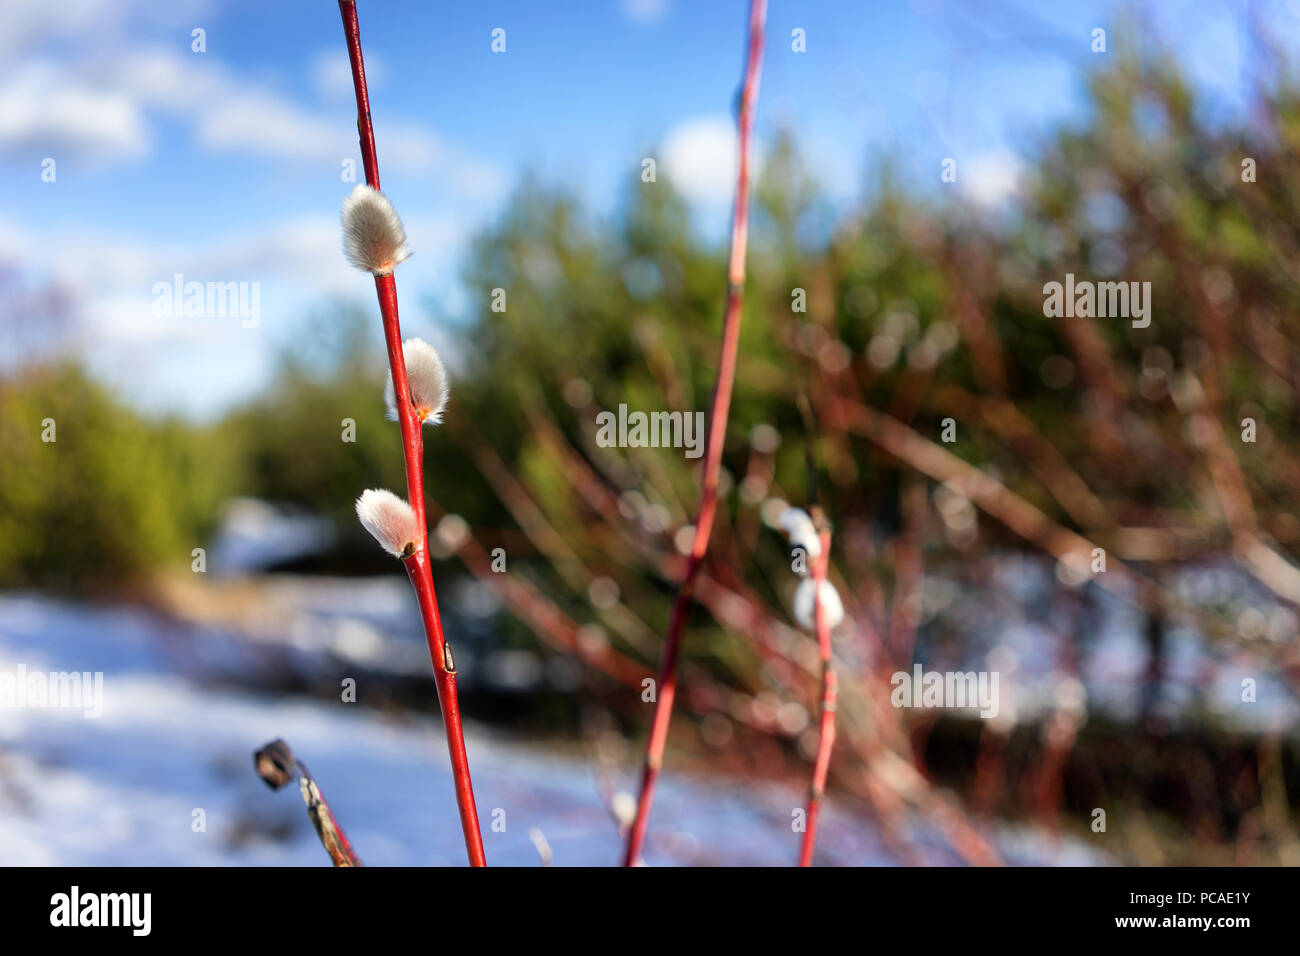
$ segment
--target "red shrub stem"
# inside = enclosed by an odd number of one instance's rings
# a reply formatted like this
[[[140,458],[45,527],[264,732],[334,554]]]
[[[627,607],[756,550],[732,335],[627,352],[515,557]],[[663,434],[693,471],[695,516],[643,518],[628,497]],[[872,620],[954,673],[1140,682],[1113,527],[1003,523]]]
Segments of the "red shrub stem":
[[[415,550],[404,562],[418,601],[429,650],[447,740],[458,807],[469,862],[473,867],[486,865],[461,722],[453,658],[444,637],[428,556],[428,540],[422,468],[422,425],[411,402],[399,318],[395,279],[392,274],[374,276],[402,439],[408,499],[417,519],[418,533]],[[352,70],[358,110],[358,130],[367,183],[378,191],[379,183],[376,153],[354,0],[339,0]]]
[[[360,39],[358,19],[354,0],[338,0],[345,31],[357,105],[359,142],[367,184],[377,191],[381,191],[378,174],[377,157]]]
[[[815,760],[799,863],[802,868],[812,865],[819,816],[835,738],[835,715],[837,700],[837,678],[832,665],[832,648],[829,623],[823,605],[821,592],[826,580],[831,540],[829,529],[820,528],[821,555],[812,562],[812,573],[815,586],[815,625],[822,667],[822,694],[818,748]]]
[[[736,364],[744,293],[752,129],[761,73],[766,0],[750,0],[749,41],[739,115],[739,158],[728,273],[728,289],[718,375],[712,397],[701,496],[692,545],[683,579],[673,607],[660,668],[652,725],[647,747],[636,817],[628,835],[624,865],[633,866],[640,860],[670,724],[677,679],[676,666],[685,619],[691,605],[695,581],[707,550],[718,502],[718,483]]]
[[[458,807],[470,866],[485,866],[486,863],[464,740],[458,701],[456,668],[450,647],[445,641],[427,551],[422,549],[403,560],[416,594],[427,639],[448,746]]]
[[[394,386],[394,395],[402,441],[409,502],[416,516],[420,539],[416,542],[418,551],[427,551],[426,513],[422,469],[422,426],[411,401],[400,326],[394,274],[375,275],[375,283],[382,319],[387,354]]]

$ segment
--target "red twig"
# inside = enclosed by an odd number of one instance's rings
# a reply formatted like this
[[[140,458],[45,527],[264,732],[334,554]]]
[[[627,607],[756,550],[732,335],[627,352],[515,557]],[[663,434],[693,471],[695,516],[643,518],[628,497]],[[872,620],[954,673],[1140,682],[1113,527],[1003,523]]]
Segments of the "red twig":
[[[820,509],[814,509],[813,519],[817,524],[822,553],[813,561],[811,570],[815,586],[815,625],[822,667],[822,696],[818,747],[810,789],[806,825],[801,848],[799,865],[804,868],[812,865],[819,815],[836,734],[835,717],[837,702],[837,677],[832,666],[832,648],[829,622],[824,611],[821,595],[823,585],[827,578],[831,538],[830,531],[821,516]]]
[[[744,290],[750,174],[749,169],[754,112],[761,72],[766,0],[751,0],[749,23],[749,42],[739,115],[739,159],[728,274],[728,291],[718,375],[713,394],[701,496],[693,541],[683,580],[675,601],[665,642],[651,731],[648,742],[636,817],[628,837],[624,865],[633,866],[641,857],[658,776],[660,772],[676,689],[676,665],[685,618],[691,604],[695,579],[706,554],[717,506],[719,476],[737,355]]]
[[[422,473],[422,427],[410,398],[400,326],[394,274],[376,275],[375,279],[402,438],[409,503],[416,516],[419,532],[416,551],[403,560],[417,597],[429,649],[448,745],[457,800],[468,858],[472,866],[486,865],[460,717],[454,661],[442,629],[428,555],[425,504]],[[359,138],[367,184],[379,191],[377,159],[354,0],[339,0],[356,94]]]
[[[376,190],[380,190],[377,165],[377,159],[360,38],[357,14],[354,0],[338,0],[344,26],[357,104],[359,142],[367,184]]]

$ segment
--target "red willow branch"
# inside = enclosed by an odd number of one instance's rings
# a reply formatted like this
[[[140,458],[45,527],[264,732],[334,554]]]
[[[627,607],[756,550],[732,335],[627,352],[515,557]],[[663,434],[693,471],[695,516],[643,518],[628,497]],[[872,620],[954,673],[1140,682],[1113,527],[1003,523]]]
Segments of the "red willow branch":
[[[718,484],[737,355],[743,303],[750,180],[750,156],[754,113],[760,81],[766,8],[766,0],[750,0],[749,41],[739,113],[739,158],[728,275],[728,290],[718,375],[713,394],[701,496],[692,546],[683,580],[675,600],[665,643],[636,816],[628,837],[624,865],[633,866],[640,860],[670,724],[677,683],[676,666],[686,615],[691,604],[695,580],[707,550],[718,502]]]
[[[843,611],[837,596],[834,613],[826,604],[826,592],[836,595],[834,588],[827,583],[830,557],[831,527],[820,501],[816,448],[819,434],[816,416],[806,395],[799,394],[798,405],[804,423],[809,512],[807,516],[793,508],[782,515],[781,526],[789,536],[791,544],[800,547],[811,558],[810,579],[812,595],[811,624],[817,638],[821,670],[821,696],[818,745],[814,762],[804,831],[799,860],[799,867],[811,867],[813,860],[819,819],[836,733],[836,713],[838,701],[838,677],[834,670],[831,631],[841,622]],[[796,617],[800,602],[796,593]]]
[[[460,818],[469,862],[473,867],[486,865],[460,716],[454,660],[443,632],[428,554],[422,467],[422,422],[411,399],[399,320],[395,278],[391,270],[374,276],[382,320],[403,447],[408,499],[415,516],[416,534],[413,551],[402,558],[418,600],[446,734]],[[338,0],[345,32],[357,103],[359,140],[367,184],[378,192],[380,188],[377,161],[356,9],[354,0]]]
[[[344,27],[354,85],[358,114],[357,122],[360,148],[366,180],[373,189],[380,190],[377,165],[377,159],[364,65],[359,33],[359,24],[354,0],[338,0]]]
[[[838,680],[832,665],[832,651],[830,622],[823,604],[822,593],[826,583],[831,541],[831,534],[820,508],[814,506],[812,518],[817,528],[821,546],[819,555],[813,560],[811,571],[814,584],[814,618],[822,669],[822,693],[818,748],[811,782],[806,824],[798,866],[809,867],[812,863],[820,811],[836,734],[835,719],[837,704]]]

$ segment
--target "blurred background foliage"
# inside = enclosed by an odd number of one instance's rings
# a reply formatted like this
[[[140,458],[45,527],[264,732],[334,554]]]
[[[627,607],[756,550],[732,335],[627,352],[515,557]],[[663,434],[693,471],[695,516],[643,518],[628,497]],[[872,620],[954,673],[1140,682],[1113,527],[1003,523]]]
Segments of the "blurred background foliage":
[[[217,506],[227,494],[238,451],[214,440],[211,431],[174,420],[149,420],[128,409],[72,363],[32,367],[0,382],[0,431],[3,435],[4,479],[0,484],[0,582],[8,586],[40,586],[58,590],[97,589],[138,581],[174,555],[184,556],[216,524]]]
[[[1115,67],[1093,75],[1088,120],[1033,147],[1016,205],[993,212],[961,202],[942,184],[904,184],[888,157],[878,157],[858,210],[835,209],[806,171],[793,134],[771,143],[757,187],[741,356],[726,462],[733,480],[750,470],[756,425],[777,430],[769,485],[802,500],[806,483],[803,430],[794,398],[808,391],[823,410],[830,390],[886,412],[933,441],[945,416],[960,423],[954,454],[982,468],[1060,525],[1110,540],[1127,526],[1166,528],[1189,553],[1231,549],[1233,503],[1218,500],[1188,408],[1203,393],[1216,430],[1231,439],[1244,481],[1263,532],[1286,548],[1300,538],[1300,525],[1286,502],[1300,487],[1293,437],[1300,361],[1296,354],[1296,193],[1291,184],[1300,94],[1279,69],[1277,86],[1260,86],[1257,113],[1244,128],[1223,127],[1204,118],[1173,63],[1117,58]],[[705,410],[712,385],[724,289],[724,247],[701,241],[670,182],[645,183],[631,178],[621,212],[607,221],[592,217],[564,188],[525,177],[500,222],[475,240],[465,262],[468,314],[432,313],[453,345],[454,389],[447,427],[429,432],[426,455],[431,495],[478,529],[514,524],[510,509],[483,479],[472,446],[487,445],[586,559],[596,559],[610,542],[576,533],[589,516],[541,421],[598,465],[616,490],[640,489],[661,527],[687,522],[696,497],[692,463],[650,449],[611,454],[593,447],[594,413],[604,408]],[[65,361],[20,365],[1,381],[7,477],[0,487],[0,585],[69,589],[136,580],[152,570],[187,566],[191,547],[211,532],[223,498],[246,494],[334,517],[357,560],[370,548],[356,530],[350,503],[365,486],[401,486],[397,431],[382,420],[382,342],[369,309],[337,305],[305,318],[297,352],[285,355],[275,384],[211,426],[150,420],[130,410]],[[817,451],[833,519],[889,536],[900,516],[900,462],[859,438],[828,432]],[[1145,330],[1119,320],[1047,320],[1041,286],[1069,272],[1081,279],[1140,279],[1153,284],[1154,318]],[[857,575],[890,579],[888,553],[846,551]],[[58,421],[59,459],[40,441],[40,422]],[[1259,423],[1258,443],[1244,446],[1235,437],[1247,415]],[[1255,160],[1258,181],[1242,183],[1242,158]],[[494,288],[507,290],[506,311],[490,310]],[[785,562],[779,542],[763,540],[768,559]],[[344,419],[356,421],[355,443],[340,442]],[[1020,544],[993,523],[980,534]],[[804,290],[807,313],[792,311],[794,289]],[[727,502],[734,515],[746,506],[734,493]]]
[[[1300,489],[1292,427],[1298,414],[1296,192],[1292,185],[1300,92],[1284,80],[1259,90],[1258,114],[1242,129],[1206,121],[1171,62],[1119,60],[1092,78],[1089,121],[1033,147],[1018,204],[995,213],[962,203],[937,185],[904,184],[881,156],[858,210],[836,210],[806,172],[792,134],[771,143],[757,190],[740,366],[726,461],[731,476],[745,475],[755,425],[777,429],[772,486],[804,494],[804,436],[794,397],[835,382],[933,440],[947,415],[960,422],[955,455],[996,472],[1006,486],[1065,527],[1107,535],[1132,524],[1180,529],[1204,549],[1229,548],[1232,529],[1202,468],[1184,392],[1203,393],[1215,427],[1230,438],[1263,532],[1286,547],[1300,538],[1287,498]],[[510,511],[484,482],[467,441],[483,442],[532,489],[557,528],[582,523],[582,505],[537,425],[544,418],[586,455],[599,408],[705,410],[712,384],[724,288],[724,248],[700,241],[671,183],[630,181],[621,213],[598,221],[566,190],[530,177],[522,181],[501,222],[474,241],[465,266],[469,313],[433,315],[451,341],[455,380],[448,427],[428,433],[430,492],[477,529],[510,526]],[[276,384],[212,426],[150,420],[125,407],[66,361],[11,367],[2,382],[6,477],[0,490],[0,586],[97,586],[188,562],[190,545],[210,532],[221,500],[237,493],[291,504],[336,518],[350,546],[367,547],[353,528],[351,501],[365,486],[402,484],[396,431],[382,420],[382,343],[369,310],[340,305],[304,319],[300,351],[284,356]],[[864,441],[827,433],[818,452],[835,518],[888,527],[899,513],[899,463]],[[1121,320],[1045,320],[1042,285],[1069,272],[1084,277],[1152,281],[1154,320],[1140,331]],[[674,527],[690,519],[696,476],[679,457],[629,450],[601,462],[619,489],[643,487]],[[61,458],[44,453],[39,423],[56,419]],[[1235,437],[1247,415],[1259,423],[1258,443],[1244,446]],[[1241,161],[1255,160],[1259,181],[1242,183]],[[342,422],[357,422],[355,443],[340,443]],[[505,312],[491,312],[492,289],[509,296]],[[791,311],[794,289],[806,292],[807,313]]]
[[[923,612],[920,579],[944,573],[988,584],[987,556],[1016,551],[1066,565],[1081,541],[1106,548],[1157,659],[1176,568],[1217,559],[1241,568],[1281,608],[1297,605],[1300,353],[1300,90],[1285,69],[1262,71],[1251,116],[1240,127],[1206,115],[1170,60],[1116,58],[1092,77],[1086,121],[1027,148],[1017,200],[996,210],[969,204],[939,181],[905,183],[888,157],[878,157],[858,208],[835,208],[807,173],[793,134],[770,143],[756,195],[739,366],[724,463],[724,507],[686,650],[684,709],[704,716],[685,745],[705,751],[749,733],[746,761],[806,752],[806,724],[767,714],[774,690],[816,712],[814,661],[789,623],[790,556],[781,538],[762,529],[764,501],[808,502],[807,450],[812,441],[821,498],[835,527],[833,565],[854,625],[837,652],[862,683],[845,687],[843,754],[872,755],[870,772],[839,764],[834,780],[888,813],[876,773],[912,794],[911,778],[879,755],[925,753],[914,731],[880,715],[862,688],[912,660],[914,646],[941,661],[945,642],[971,639]],[[713,382],[725,289],[725,248],[701,240],[672,184],[634,178],[617,216],[595,218],[563,187],[526,177],[501,219],[467,250],[465,314],[429,310],[452,346],[453,390],[445,426],[426,432],[426,473],[432,513],[463,516],[474,539],[444,543],[486,580],[499,576],[515,642],[531,633],[618,685],[653,670],[682,559],[675,544],[697,502],[696,465],[675,452],[597,447],[594,415],[604,408],[706,410]],[[137,584],[153,571],[187,571],[191,549],[211,532],[223,499],[242,494],[334,517],[343,536],[336,567],[379,567],[351,512],[354,497],[367,486],[403,487],[397,428],[383,420],[381,334],[373,310],[337,306],[304,323],[310,354],[286,355],[275,385],[210,426],[142,418],[68,364],[26,366],[0,382],[0,586],[74,589]],[[962,739],[956,749],[1041,768],[1012,799],[1029,808],[1092,800],[1132,767],[1049,761],[1079,727],[1049,694],[1046,722],[1019,742]],[[1043,283],[1065,278],[1151,282],[1151,326],[1133,329],[1127,319],[1045,319]],[[1200,626],[1216,640],[1254,647],[1236,605],[1196,609]],[[1255,798],[1236,792],[1198,804],[1215,832],[1233,832]],[[1286,624],[1266,653],[1294,695],[1295,631]],[[1213,778],[1216,761],[1246,761],[1221,743],[1179,756]],[[477,543],[508,548],[511,575],[486,575]],[[1067,599],[1067,618],[1086,626],[1094,585]],[[979,469],[990,485],[955,479],[950,454]],[[1061,673],[1077,672],[1089,635],[1078,631]],[[820,429],[809,437],[796,405],[808,394]],[[39,438],[45,417],[58,421],[58,457]],[[971,803],[993,800],[978,778],[958,785]],[[626,694],[617,706],[633,725],[645,712]],[[1099,755],[1121,739],[1098,720]],[[356,443],[339,441],[343,419],[356,420]],[[958,441],[940,442],[944,419],[956,421]],[[1295,781],[1295,755],[1271,763]],[[1255,443],[1241,441],[1244,418],[1258,423]],[[506,290],[506,311],[492,312],[493,289]],[[792,310],[796,289],[806,293],[806,312]],[[1245,158],[1254,159],[1255,181],[1242,180]],[[1073,772],[1088,784],[1057,786]]]

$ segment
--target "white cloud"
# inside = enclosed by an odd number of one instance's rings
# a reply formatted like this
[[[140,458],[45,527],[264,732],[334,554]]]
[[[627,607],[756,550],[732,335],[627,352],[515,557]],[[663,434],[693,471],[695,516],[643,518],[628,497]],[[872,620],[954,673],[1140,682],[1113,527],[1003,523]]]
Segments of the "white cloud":
[[[214,149],[248,151],[298,160],[341,159],[352,154],[355,148],[347,146],[347,137],[338,130],[337,125],[303,111],[293,104],[262,89],[239,86],[205,108],[196,125],[197,140],[203,146]]]
[[[128,20],[142,19],[172,27],[181,24],[201,25],[196,19],[209,8],[208,0],[168,0],[167,4],[151,0],[4,0],[3,28],[0,32],[0,57],[10,60],[21,51],[30,51],[43,42],[90,39],[100,42],[126,26]]]
[[[43,156],[96,159],[144,156],[152,147],[149,111],[190,122],[199,148],[337,167],[343,159],[357,156],[355,109],[350,92],[328,111],[304,107],[270,87],[242,79],[212,55],[196,56],[165,48],[134,48],[70,65],[44,60],[27,62],[0,82],[0,153],[39,150]],[[443,180],[452,191],[478,199],[497,199],[507,186],[504,172],[491,163],[469,156],[446,142],[422,124],[388,117],[376,132],[382,168]]]
[[[669,0],[622,0],[621,7],[624,14],[628,19],[634,22],[647,25],[657,23],[665,17],[669,8]]]
[[[473,198],[489,200],[499,198],[508,189],[508,178],[503,170],[497,166],[473,156],[435,135],[419,124],[399,120],[386,123],[382,132],[376,131],[381,167],[391,166],[406,171],[423,173],[447,185],[451,190]]]
[[[85,230],[45,237],[39,242],[28,240],[27,248],[45,248],[53,254],[52,274],[63,284],[83,293],[84,298],[102,298],[149,289],[154,282],[170,280],[176,272],[201,281],[250,281],[295,280],[313,285],[326,294],[345,286],[339,222],[334,216],[299,217],[265,228],[200,244],[143,241],[129,234]]]
[[[331,299],[354,301],[373,312],[379,336],[371,281],[344,263],[337,217],[302,217],[268,228],[194,245],[141,240],[128,234],[24,235],[11,223],[0,222],[0,255],[38,248],[57,256],[59,285],[72,295],[78,320],[76,346],[97,373],[139,404],[210,415],[265,386],[277,349],[288,344],[309,310]],[[456,250],[462,246],[468,227],[457,219],[408,217],[408,236],[416,255],[398,270],[405,330],[433,338],[450,362],[455,353],[454,341],[444,341],[426,325],[416,304],[427,291],[451,280]],[[246,329],[242,318],[170,318],[154,316],[154,282],[172,283],[177,272],[185,282],[259,282],[258,325]]]
[[[161,321],[152,315],[153,284],[172,281],[179,272],[186,282],[257,282],[300,305],[331,297],[369,296],[370,287],[361,274],[347,265],[342,254],[341,229],[337,216],[296,217],[272,226],[196,244],[146,240],[128,233],[89,229],[36,235],[11,222],[0,221],[0,256],[53,281],[72,295],[82,314],[84,332],[91,343],[152,340],[161,341],[202,338],[215,334],[213,323]],[[405,221],[413,259],[398,272],[407,290],[425,287],[431,281],[445,279],[468,230],[466,224],[455,218],[414,216]],[[269,301],[264,292],[263,312]]]
[[[237,85],[218,61],[204,56],[182,55],[169,48],[135,48],[111,57],[92,61],[83,68],[84,80],[101,87],[115,87],[148,107],[178,114],[216,100]]]
[[[134,99],[119,91],[78,84],[48,61],[35,61],[20,66],[0,89],[0,150],[16,152],[34,150],[58,160],[68,154],[108,157],[143,155],[149,147],[150,135],[142,110]]]
[[[692,201],[707,205],[725,204],[731,202],[734,193],[738,159],[738,138],[735,124],[726,117],[704,117],[690,120],[672,129],[663,145],[660,169],[678,190]]]
[[[959,167],[958,180],[963,194],[978,205],[987,208],[1001,207],[1020,193],[1024,170],[1022,161],[1010,152],[1001,151],[976,156],[965,162],[964,167]]]
[[[210,149],[251,153],[334,166],[358,153],[355,124],[341,117],[310,112],[260,89],[247,89],[226,95],[203,116],[197,125],[198,142]],[[375,131],[381,169],[419,174],[445,182],[452,191],[475,198],[496,199],[506,188],[507,177],[498,167],[464,154],[419,124],[394,119]]]

